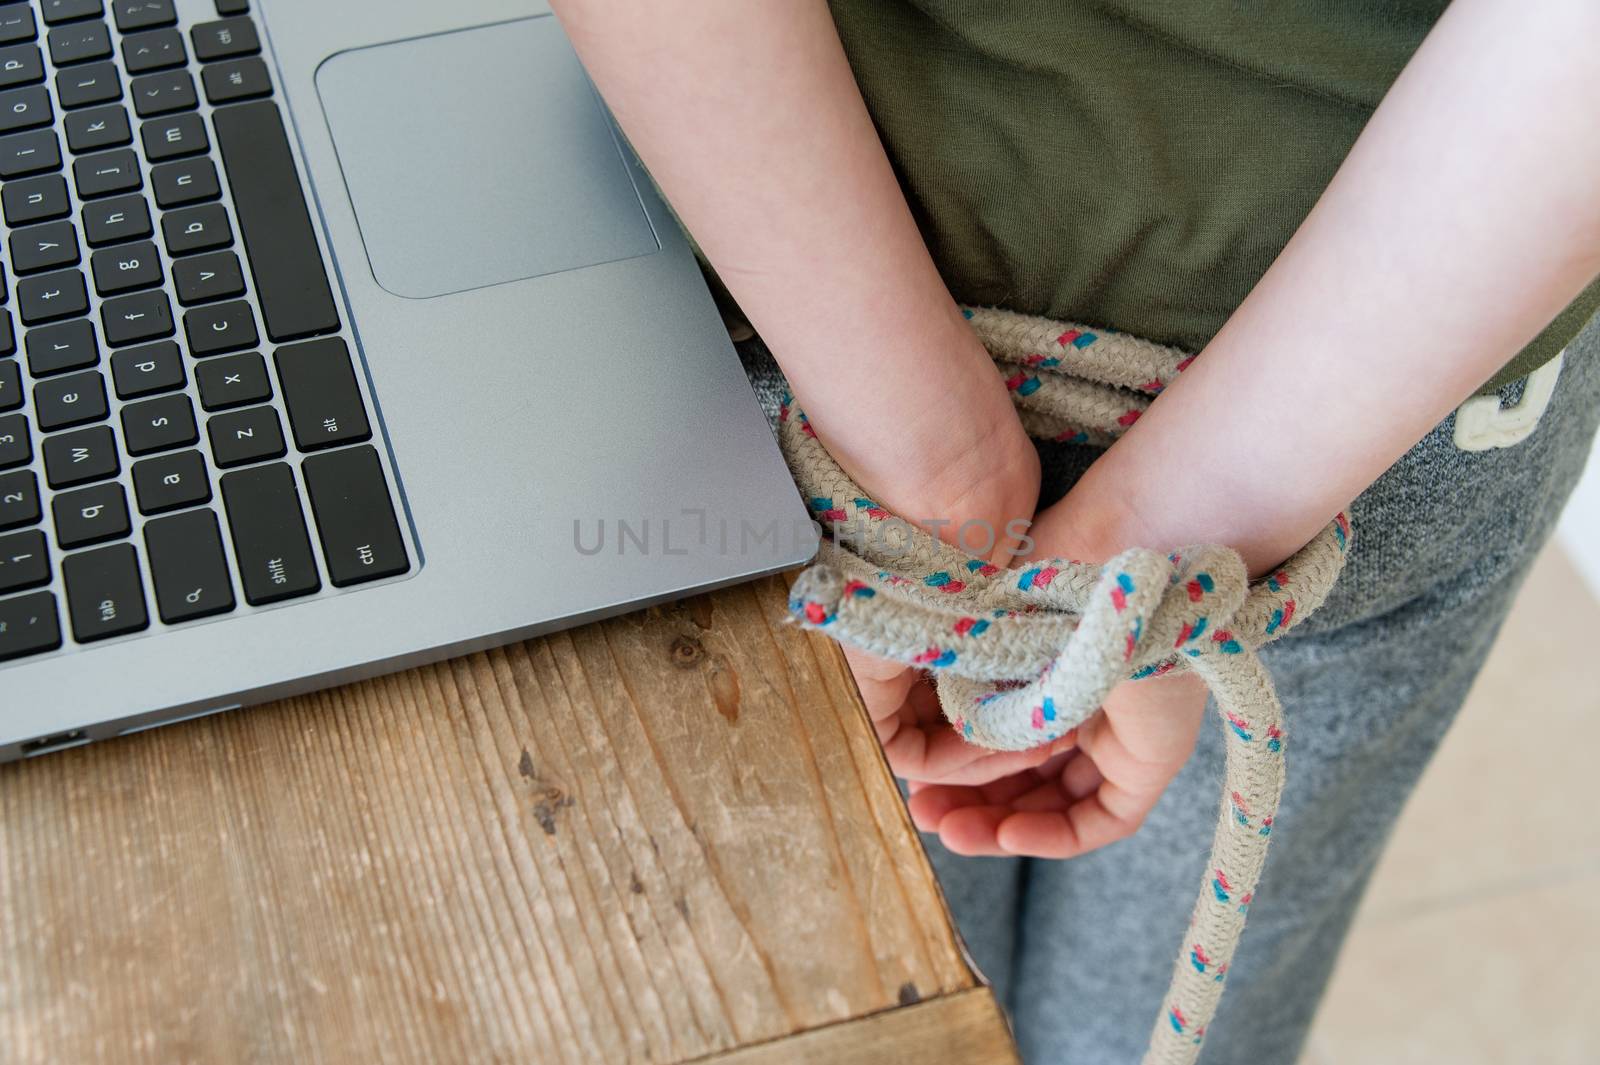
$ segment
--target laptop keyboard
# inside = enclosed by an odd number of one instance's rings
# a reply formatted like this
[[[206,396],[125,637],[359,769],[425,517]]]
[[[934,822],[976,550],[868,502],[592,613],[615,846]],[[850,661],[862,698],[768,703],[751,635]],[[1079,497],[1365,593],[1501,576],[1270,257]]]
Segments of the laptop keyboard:
[[[0,662],[229,614],[404,574],[411,566],[369,409],[314,231],[258,31],[245,0],[215,0],[216,19],[181,27],[173,0],[0,0],[0,208],[6,237],[0,256]]]

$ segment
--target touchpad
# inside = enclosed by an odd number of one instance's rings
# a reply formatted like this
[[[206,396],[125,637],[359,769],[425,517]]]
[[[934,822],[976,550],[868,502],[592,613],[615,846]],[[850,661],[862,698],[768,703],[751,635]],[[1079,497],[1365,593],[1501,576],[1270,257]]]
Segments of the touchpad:
[[[347,51],[325,60],[317,74],[318,90],[375,278],[388,292],[411,298],[431,297],[655,252],[659,248],[608,122],[560,26],[552,16],[539,17]]]

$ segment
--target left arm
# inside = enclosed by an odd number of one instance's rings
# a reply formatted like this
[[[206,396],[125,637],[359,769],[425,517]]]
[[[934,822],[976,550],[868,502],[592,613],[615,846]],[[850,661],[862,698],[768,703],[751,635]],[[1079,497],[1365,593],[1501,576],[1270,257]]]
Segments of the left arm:
[[[1600,37],[1600,8],[1590,0],[1550,0],[1535,15],[1496,0],[1455,0],[1396,82],[1319,201],[1281,255],[1194,363],[1032,528],[1037,554],[1103,561],[1132,545],[1169,549],[1200,543],[1232,544],[1257,576],[1291,555],[1543,329],[1600,271],[1600,63],[1591,44]],[[1203,690],[1192,676],[1122,684],[1078,733],[1079,749],[1040,768],[977,788],[921,786],[911,804],[917,823],[963,853],[1024,853],[1067,858],[1132,834],[1188,757],[1204,707]],[[1522,57],[1495,63],[1488,77],[1485,56]]]

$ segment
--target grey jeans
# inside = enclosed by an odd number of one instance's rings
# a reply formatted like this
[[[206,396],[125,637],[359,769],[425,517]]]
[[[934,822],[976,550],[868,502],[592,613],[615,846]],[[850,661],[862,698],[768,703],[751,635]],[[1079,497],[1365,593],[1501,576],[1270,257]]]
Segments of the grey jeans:
[[[1285,706],[1289,740],[1288,783],[1265,872],[1218,1016],[1207,1035],[1203,1065],[1293,1065],[1355,910],[1398,814],[1460,707],[1534,558],[1546,540],[1586,460],[1600,415],[1600,321],[1597,317],[1569,347],[1554,397],[1533,435],[1509,448],[1467,453],[1454,446],[1452,418],[1441,424],[1362,495],[1350,510],[1357,537],[1341,581],[1324,608],[1263,652]],[[1158,1011],[1210,844],[1223,767],[1223,737],[1212,718],[1194,755],[1134,838],[1072,861],[956,857],[928,837],[927,846],[965,940],[1011,1016],[1028,1065],[1111,1065],[1138,1061]],[[1043,444],[1046,498],[1060,496],[1096,455],[1088,448]],[[773,411],[782,382],[757,341],[742,350],[759,395]],[[1511,403],[1521,390],[1515,383],[1502,396]]]

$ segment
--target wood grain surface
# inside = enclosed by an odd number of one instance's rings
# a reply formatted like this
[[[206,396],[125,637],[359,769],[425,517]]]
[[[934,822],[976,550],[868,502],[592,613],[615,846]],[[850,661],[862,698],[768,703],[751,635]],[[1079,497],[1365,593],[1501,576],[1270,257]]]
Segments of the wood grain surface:
[[[0,1059],[18,1062],[666,1062],[699,1059],[975,986],[836,647],[784,623],[785,581],[774,578],[433,667],[0,767]]]
[[[985,988],[975,988],[902,1008],[889,1010],[781,1039],[701,1059],[695,1065],[792,1065],[825,1061],[829,1065],[925,1065],[929,1062],[958,1062],[964,1065],[1014,1065],[1019,1060],[1007,1026],[993,995]]]

